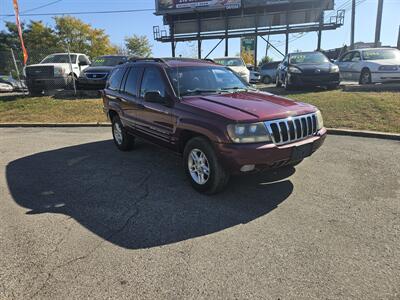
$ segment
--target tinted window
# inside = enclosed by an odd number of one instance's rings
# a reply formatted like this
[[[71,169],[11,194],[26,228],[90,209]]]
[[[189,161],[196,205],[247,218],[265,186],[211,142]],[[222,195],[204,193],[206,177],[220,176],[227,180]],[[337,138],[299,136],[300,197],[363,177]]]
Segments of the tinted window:
[[[80,61],[78,62],[84,64],[88,65],[90,64],[89,60],[85,57],[86,56],[80,55],[78,59]]]
[[[133,96],[135,96],[137,95],[137,91],[138,81],[140,73],[140,69],[136,67],[132,67],[129,71],[125,85],[125,92]]]
[[[117,68],[116,70],[115,68],[110,76],[108,83],[108,88],[111,90],[119,90],[121,85],[121,82],[123,78],[125,69],[123,68]]]
[[[165,88],[164,81],[159,70],[153,67],[150,67],[145,69],[141,87],[140,97],[144,97],[144,96],[146,92],[150,92],[159,91],[162,97],[165,97]]]

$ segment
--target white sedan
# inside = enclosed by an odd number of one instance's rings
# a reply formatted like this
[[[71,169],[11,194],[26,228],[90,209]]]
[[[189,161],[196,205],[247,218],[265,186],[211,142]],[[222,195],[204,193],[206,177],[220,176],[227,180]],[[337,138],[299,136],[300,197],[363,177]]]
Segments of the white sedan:
[[[12,85],[4,83],[0,83],[0,92],[13,92],[14,89],[13,89]]]
[[[348,52],[339,58],[339,60],[335,62],[339,67],[342,80],[353,81],[357,81],[361,84],[379,83],[395,81],[400,81],[400,51],[392,48],[375,48],[373,49],[365,49],[355,50]]]

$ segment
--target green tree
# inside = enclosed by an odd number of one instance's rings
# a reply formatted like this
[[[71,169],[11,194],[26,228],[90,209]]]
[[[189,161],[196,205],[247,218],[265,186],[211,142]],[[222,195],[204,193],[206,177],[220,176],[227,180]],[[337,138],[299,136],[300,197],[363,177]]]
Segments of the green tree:
[[[114,54],[118,50],[111,43],[108,35],[104,31],[104,30],[92,28],[89,24],[85,23],[79,19],[69,16],[64,16],[62,17],[55,17],[55,30],[60,39],[60,41],[65,50],[68,45],[70,51],[84,53],[93,58],[97,56],[108,54]]]
[[[268,56],[264,56],[259,62],[259,65],[260,67],[265,64],[273,61],[273,60],[272,58]]]
[[[125,38],[125,45],[128,51],[129,55],[141,57],[148,57],[152,55],[152,46],[146,36],[133,35],[133,36]]]

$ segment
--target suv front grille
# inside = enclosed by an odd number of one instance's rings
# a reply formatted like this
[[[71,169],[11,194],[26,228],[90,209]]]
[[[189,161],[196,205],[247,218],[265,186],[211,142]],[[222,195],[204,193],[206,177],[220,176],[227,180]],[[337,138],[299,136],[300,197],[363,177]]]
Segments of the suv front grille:
[[[317,125],[317,118],[315,113],[310,114],[282,119],[269,121],[265,122],[267,129],[272,138],[273,142],[277,145],[281,145],[301,140],[314,135],[318,132]]]

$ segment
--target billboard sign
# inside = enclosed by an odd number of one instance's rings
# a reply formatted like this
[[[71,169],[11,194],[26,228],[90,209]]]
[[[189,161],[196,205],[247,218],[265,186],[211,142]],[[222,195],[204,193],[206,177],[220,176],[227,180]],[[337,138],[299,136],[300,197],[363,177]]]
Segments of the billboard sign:
[[[202,9],[202,8],[212,10],[237,9],[241,7],[241,0],[156,0],[157,15],[158,14],[175,13],[179,13],[183,11],[191,11],[197,9]]]
[[[243,53],[248,53],[252,55],[253,57],[255,56],[255,52],[256,42],[255,37],[251,38],[241,38],[241,55],[245,54]]]
[[[255,7],[253,6],[262,7],[272,5],[282,4],[286,4],[290,3],[290,0],[243,0],[243,5],[246,7]]]

